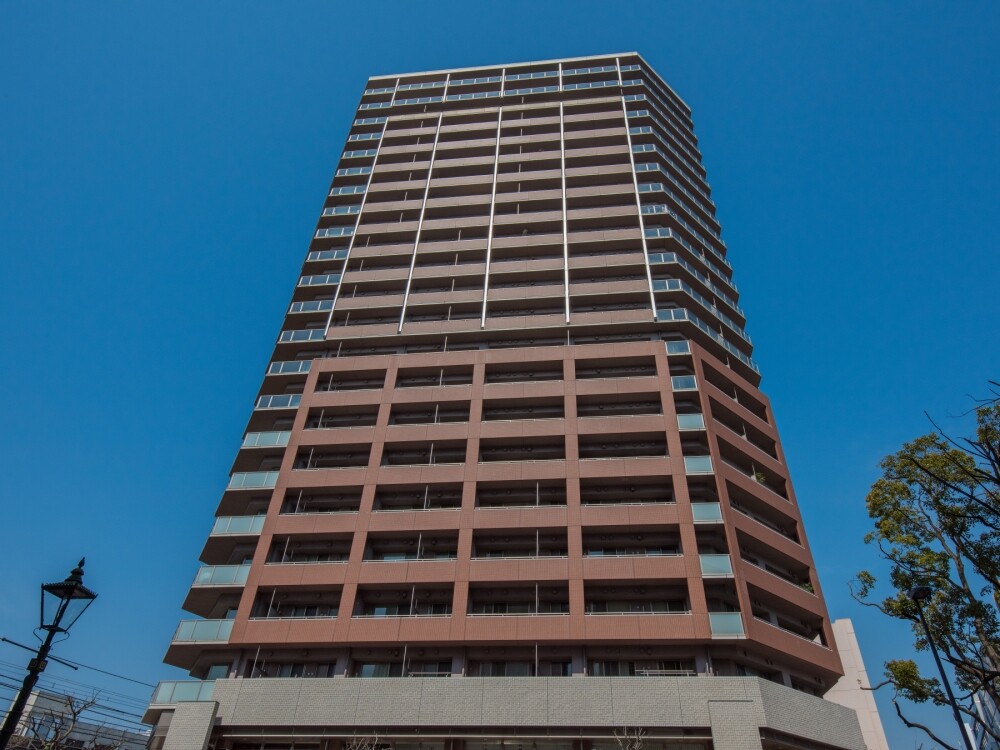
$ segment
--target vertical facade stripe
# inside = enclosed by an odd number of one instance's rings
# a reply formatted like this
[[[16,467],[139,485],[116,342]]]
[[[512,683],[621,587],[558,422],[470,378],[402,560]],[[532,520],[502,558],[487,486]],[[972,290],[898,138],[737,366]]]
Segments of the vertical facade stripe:
[[[402,332],[405,320],[407,304],[411,289],[412,281],[421,235],[429,192],[440,133],[443,114],[439,113],[436,126],[435,135],[430,157],[425,188],[420,211],[412,255],[397,332]]]
[[[644,263],[648,285],[653,320],[657,319],[657,308],[652,279],[642,208],[634,157],[626,102],[623,93],[621,99],[623,117],[633,185],[634,189],[637,213],[644,258]],[[620,59],[616,57],[616,66],[619,70],[619,78],[621,81]]]
[[[328,336],[337,304],[343,284],[343,280],[346,273],[357,235],[357,229],[361,221],[380,152],[389,121],[389,117],[386,117],[372,163],[372,170],[368,177],[355,226],[355,231],[350,237],[341,275],[341,280],[335,290],[330,312],[327,318],[325,328],[325,336]]]
[[[564,289],[565,319],[566,323],[570,324],[570,291],[569,268],[568,233],[567,198],[567,190],[565,144],[565,129],[564,106],[560,101],[559,109],[560,131],[561,184],[563,249],[564,267]]]
[[[485,267],[483,300],[481,318],[481,328],[485,327],[487,312],[489,285],[489,279],[494,226],[496,193],[498,173],[503,109],[501,106],[498,110],[498,117],[496,135],[496,141],[492,182],[488,228]]]

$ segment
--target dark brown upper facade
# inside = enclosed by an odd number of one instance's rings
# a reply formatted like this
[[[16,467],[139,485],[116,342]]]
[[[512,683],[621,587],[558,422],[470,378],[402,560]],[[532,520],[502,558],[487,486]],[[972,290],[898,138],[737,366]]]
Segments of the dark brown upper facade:
[[[842,671],[770,407],[758,387],[759,377],[687,107],[635,52],[622,55],[372,78],[366,87],[221,503],[184,609],[201,619],[182,621],[165,659],[199,678],[416,676],[757,675],[821,695]]]

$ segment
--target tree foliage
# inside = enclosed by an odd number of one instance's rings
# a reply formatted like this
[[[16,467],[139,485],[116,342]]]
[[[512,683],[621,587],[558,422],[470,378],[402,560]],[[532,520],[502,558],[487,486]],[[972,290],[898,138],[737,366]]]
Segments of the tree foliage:
[[[975,410],[976,428],[972,437],[953,439],[939,429],[910,442],[881,462],[882,474],[867,495],[867,510],[875,525],[864,541],[877,547],[889,566],[889,582],[894,593],[879,598],[876,577],[866,570],[858,573],[854,594],[858,600],[894,618],[911,622],[917,652],[929,649],[916,604],[906,593],[915,586],[930,586],[934,593],[922,604],[928,627],[944,661],[952,667],[959,706],[967,723],[981,725],[986,734],[1000,741],[1000,733],[983,724],[970,704],[972,695],[979,692],[1000,705],[1000,552],[1000,398],[995,397],[981,402]],[[898,697],[920,704],[948,705],[939,678],[922,674],[913,659],[898,659],[885,663],[886,684],[895,690],[894,703],[898,714],[908,726],[920,728],[940,744],[949,747],[925,727],[903,716]]]

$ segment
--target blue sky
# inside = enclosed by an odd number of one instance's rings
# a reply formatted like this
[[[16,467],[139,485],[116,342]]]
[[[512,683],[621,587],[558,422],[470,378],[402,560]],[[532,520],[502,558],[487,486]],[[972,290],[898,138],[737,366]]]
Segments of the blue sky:
[[[358,96],[368,75],[638,49],[691,106],[742,297],[832,614],[854,618],[872,677],[885,659],[908,656],[907,632],[852,603],[845,583],[875,558],[861,540],[867,528],[863,502],[880,457],[928,428],[925,409],[951,427],[989,378],[1000,377],[996,315],[1000,181],[1000,80],[995,43],[1000,6],[983,3],[543,3],[302,3],[5,3],[0,38],[0,222],[3,228],[0,309],[5,330],[0,373],[7,427],[0,438],[7,463],[3,491],[0,635],[28,641],[41,579],[61,579],[81,554],[89,556],[87,579],[102,595],[59,654],[152,682],[177,673],[160,664],[226,478]],[[915,748],[922,738],[902,729],[883,700],[882,714],[894,748]],[[49,672],[146,697],[146,688],[54,667]],[[0,643],[0,662],[23,662],[22,653]]]

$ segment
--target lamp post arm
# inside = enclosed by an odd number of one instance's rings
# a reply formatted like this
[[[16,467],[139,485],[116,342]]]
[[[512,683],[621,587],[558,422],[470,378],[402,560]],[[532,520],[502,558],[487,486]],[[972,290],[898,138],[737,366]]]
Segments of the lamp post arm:
[[[53,643],[53,639],[58,631],[55,627],[49,630],[46,638],[38,651],[38,656],[30,661],[28,667],[28,673],[23,681],[22,686],[0,730],[0,750],[7,750],[9,742],[13,735],[22,716],[26,704],[41,674],[46,666],[46,660]]]
[[[956,701],[948,680],[936,647],[924,615],[922,604],[918,600],[917,607],[921,623],[940,675],[943,686],[950,704],[966,750],[974,750],[963,721]],[[0,750],[4,750],[4,746],[0,744]]]

